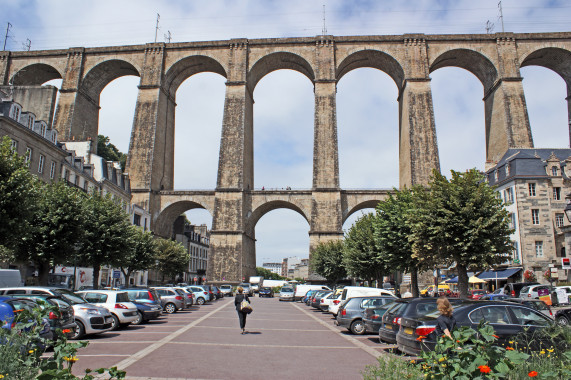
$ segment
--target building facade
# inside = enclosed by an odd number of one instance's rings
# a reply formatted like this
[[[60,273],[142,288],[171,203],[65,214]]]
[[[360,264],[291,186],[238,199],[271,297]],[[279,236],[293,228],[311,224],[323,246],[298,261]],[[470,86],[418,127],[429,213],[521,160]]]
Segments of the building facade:
[[[276,274],[281,275],[282,271],[282,263],[263,263],[262,266],[263,268],[268,270]]]
[[[545,282],[542,275],[552,264],[561,269],[561,258],[567,255],[563,228],[569,225],[564,212],[566,205],[565,197],[571,190],[571,181],[568,177],[571,173],[571,149],[509,149],[497,164],[485,172],[489,184],[496,187],[498,194],[504,202],[510,217],[510,223],[515,232],[510,236],[514,244],[514,249],[508,261],[504,263],[504,267],[532,270],[539,281]]]
[[[189,262],[188,267],[184,274],[181,282],[192,283],[201,283],[206,280],[205,276],[206,274],[210,240],[210,233],[205,225],[194,225],[188,222],[184,216],[178,216],[173,227],[174,234],[173,239],[183,244],[189,255]]]

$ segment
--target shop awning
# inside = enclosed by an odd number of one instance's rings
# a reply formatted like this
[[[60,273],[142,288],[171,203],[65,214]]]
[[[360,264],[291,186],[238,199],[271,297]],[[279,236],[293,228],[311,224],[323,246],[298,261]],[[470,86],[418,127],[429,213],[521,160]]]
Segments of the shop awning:
[[[511,268],[509,269],[493,271],[487,271],[480,273],[482,274],[477,275],[477,277],[483,280],[491,281],[494,280],[505,280],[522,270],[522,268]]]

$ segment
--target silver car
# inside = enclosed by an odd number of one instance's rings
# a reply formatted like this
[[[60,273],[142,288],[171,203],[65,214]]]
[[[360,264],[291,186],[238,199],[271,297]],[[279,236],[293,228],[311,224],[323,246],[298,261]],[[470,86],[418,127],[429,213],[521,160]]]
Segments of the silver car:
[[[294,301],[294,297],[295,293],[294,289],[290,287],[282,287],[280,291],[279,301]]]
[[[184,309],[185,305],[185,298],[179,294],[177,290],[171,287],[156,287],[152,289],[155,289],[159,295],[161,299],[161,305],[164,311],[169,314],[175,313],[176,311]]]

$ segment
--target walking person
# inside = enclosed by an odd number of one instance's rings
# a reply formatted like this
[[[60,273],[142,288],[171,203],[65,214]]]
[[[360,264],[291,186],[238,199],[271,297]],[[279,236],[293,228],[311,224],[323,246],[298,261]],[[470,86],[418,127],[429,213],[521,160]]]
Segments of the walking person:
[[[240,327],[242,331],[241,334],[245,334],[246,332],[245,328],[246,322],[247,313],[241,310],[241,305],[244,300],[250,302],[248,295],[242,293],[244,292],[243,288],[239,286],[238,288],[237,286],[237,293],[235,297],[235,305],[239,318]]]

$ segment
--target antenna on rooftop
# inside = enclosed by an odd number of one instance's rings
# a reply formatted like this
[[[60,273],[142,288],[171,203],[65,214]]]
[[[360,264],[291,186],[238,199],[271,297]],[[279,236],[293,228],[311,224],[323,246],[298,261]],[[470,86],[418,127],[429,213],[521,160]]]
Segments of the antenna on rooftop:
[[[503,34],[504,32],[504,28],[503,13],[501,1],[498,2],[499,14],[499,19],[501,20],[502,32]]]
[[[31,41],[30,39],[26,39],[26,43],[22,43],[23,49],[29,51],[30,51],[31,47]]]
[[[325,5],[323,5],[323,20],[322,35],[326,35],[327,33],[326,23],[325,14]]]
[[[155,42],[154,40],[155,44],[157,42],[157,38],[159,27],[160,14],[157,13],[156,23],[155,38]]]
[[[3,50],[5,51],[6,49],[6,45],[9,34],[10,29],[12,26],[13,25],[9,22],[8,21],[5,37]]]
[[[487,34],[491,34],[493,31],[495,24],[490,22],[491,21],[487,20],[485,29]]]
[[[172,38],[171,33],[169,30],[168,33],[164,35],[164,37],[168,44],[169,43],[170,43]]]

